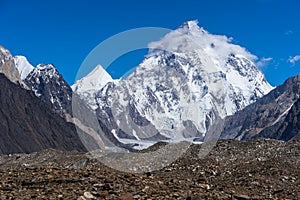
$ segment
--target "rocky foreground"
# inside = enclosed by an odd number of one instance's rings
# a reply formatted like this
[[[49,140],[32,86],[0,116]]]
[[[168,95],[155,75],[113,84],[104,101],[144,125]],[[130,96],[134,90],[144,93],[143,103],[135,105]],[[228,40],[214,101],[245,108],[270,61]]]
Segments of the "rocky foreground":
[[[229,140],[219,141],[212,151],[205,158],[198,158],[198,152],[202,145],[192,145],[186,153],[175,162],[161,170],[152,172],[135,174],[122,172],[106,167],[97,160],[92,158],[87,154],[72,152],[63,152],[51,150],[29,154],[0,155],[0,199],[121,199],[125,200],[136,199],[300,199],[300,140],[285,142],[273,140],[258,139],[245,142]]]

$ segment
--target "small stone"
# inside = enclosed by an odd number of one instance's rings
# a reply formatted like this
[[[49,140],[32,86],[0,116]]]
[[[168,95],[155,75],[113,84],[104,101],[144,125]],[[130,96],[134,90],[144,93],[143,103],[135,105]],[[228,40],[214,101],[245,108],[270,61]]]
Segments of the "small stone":
[[[165,183],[162,181],[158,181],[159,186],[160,185],[163,185]]]
[[[151,172],[146,172],[146,176],[149,177],[152,175]]]
[[[86,200],[86,198],[82,196],[81,196],[76,200]]]
[[[109,192],[107,191],[102,191],[100,194],[101,197],[103,198],[107,198],[109,194]]]
[[[119,199],[120,200],[133,200],[133,195],[131,193],[127,193],[122,195],[121,195]]]
[[[69,167],[72,169],[84,169],[86,167],[87,163],[87,159],[82,159],[78,161],[71,166]]]
[[[207,184],[199,184],[200,187],[204,189],[209,190],[210,188],[211,187]]]
[[[200,200],[202,199],[198,196],[189,196],[185,199],[188,200]]]
[[[142,192],[146,192],[149,188],[149,186],[145,186],[143,190],[142,188]]]
[[[287,176],[283,176],[283,179],[288,180],[290,178]]]
[[[95,199],[95,197],[89,192],[84,192],[84,195],[83,196],[87,199]]]
[[[260,183],[258,181],[254,181],[250,183],[253,185],[260,186]]]
[[[173,197],[179,197],[180,195],[179,194],[175,192],[173,195]]]
[[[246,195],[241,194],[237,194],[233,196],[235,197],[234,198],[238,200],[245,200],[250,199],[250,197]]]

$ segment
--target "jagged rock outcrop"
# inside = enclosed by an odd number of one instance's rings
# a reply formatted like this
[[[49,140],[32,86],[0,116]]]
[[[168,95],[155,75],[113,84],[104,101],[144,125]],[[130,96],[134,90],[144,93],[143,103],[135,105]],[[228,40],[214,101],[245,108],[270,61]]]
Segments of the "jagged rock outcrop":
[[[8,50],[1,46],[0,47],[0,73],[6,74],[4,75],[11,81],[15,83],[22,83],[21,78],[17,68],[16,68],[14,59],[11,54]]]
[[[282,120],[275,126],[268,127],[260,132],[258,135],[258,137],[270,138],[275,139],[282,140],[286,141],[300,138],[300,97],[293,105],[290,109],[284,120]]]
[[[221,138],[233,138],[241,140],[246,140],[257,137],[263,137],[287,140],[296,137],[298,129],[297,124],[299,108],[300,80],[300,73],[297,76],[287,79],[284,84],[277,87],[268,94],[263,97],[256,102],[248,106],[234,115],[227,117],[224,129],[221,135]]]
[[[44,65],[45,64],[40,64],[35,68],[28,74],[24,80],[24,82],[35,94],[39,98],[54,110],[63,116],[65,113],[72,114],[72,89],[57,70],[52,64]]]

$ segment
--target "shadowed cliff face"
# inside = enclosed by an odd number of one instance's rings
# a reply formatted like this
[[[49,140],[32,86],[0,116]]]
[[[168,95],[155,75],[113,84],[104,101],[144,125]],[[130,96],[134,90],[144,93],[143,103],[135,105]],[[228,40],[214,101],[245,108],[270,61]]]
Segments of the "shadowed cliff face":
[[[275,128],[279,127],[276,131],[272,130],[273,127],[265,129],[259,133],[259,137],[263,137],[268,138],[277,139],[286,141],[294,139],[299,139],[300,137],[300,99],[298,99],[293,105],[290,109],[287,115],[284,120],[279,123],[275,127]]]
[[[285,128],[282,135],[281,139],[285,140],[294,139],[299,139],[300,137],[300,99],[298,99],[298,101],[294,104],[285,120],[284,126]]]
[[[8,154],[9,153],[23,152],[27,153],[49,148],[64,150],[72,150],[85,151],[85,149],[81,142],[74,125],[67,122],[57,114],[48,106],[40,100],[30,91],[23,89],[18,85],[11,82],[2,74],[0,74],[0,143],[0,153]]]
[[[72,90],[63,77],[52,64],[44,65],[40,64],[30,72],[26,78],[23,80],[26,85],[30,90],[34,91],[35,95],[54,110],[63,116],[65,113],[72,114],[72,110],[71,106],[72,102]]]
[[[258,137],[263,137],[284,140],[286,141],[295,138],[299,137],[299,126],[298,121],[299,117],[300,101],[299,97],[300,91],[300,73],[298,76],[292,77],[286,80],[285,83],[279,86],[256,102],[248,106],[234,115],[227,117],[224,129],[221,136],[223,138],[233,138],[241,140],[246,140]]]

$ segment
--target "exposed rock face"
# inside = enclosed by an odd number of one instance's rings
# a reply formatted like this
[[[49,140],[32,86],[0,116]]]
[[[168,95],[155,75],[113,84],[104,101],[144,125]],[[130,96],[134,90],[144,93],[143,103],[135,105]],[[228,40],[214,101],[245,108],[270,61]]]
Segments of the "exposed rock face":
[[[85,149],[87,146],[89,150],[99,148],[100,142],[97,140],[98,136],[97,135],[102,133],[98,123],[95,125],[94,121],[90,117],[86,118],[86,116],[90,116],[90,110],[82,100],[77,97],[77,95],[73,94],[71,87],[67,83],[62,76],[53,65],[49,64],[48,65],[40,64],[36,67],[33,67],[24,56],[20,56],[12,57],[8,51],[9,50],[1,49],[3,59],[1,61],[2,66],[17,70],[16,74],[20,73],[22,79],[19,83],[20,89],[22,88],[33,91],[36,97],[41,100],[39,106],[44,108],[40,110],[46,109],[54,115],[56,114],[55,118],[63,118],[61,123],[68,124],[70,130],[66,130],[66,135],[70,134],[77,137],[70,144],[70,148],[60,147],[62,149],[77,149],[76,144],[80,146],[79,150]],[[35,147],[29,147],[40,149],[48,148],[54,146],[59,149],[59,144],[52,140],[50,137],[48,143],[55,143],[51,146],[47,145],[42,145]],[[80,115],[84,115],[83,120],[73,119],[72,106],[77,108],[77,113],[81,112]],[[28,132],[32,129],[35,130],[36,125],[35,121],[27,126]],[[28,113],[28,116],[23,116],[29,119],[31,114],[34,116],[38,109]],[[56,133],[56,129],[52,131],[56,134],[63,133],[63,129]],[[21,102],[15,106],[26,106],[21,104]],[[24,149],[25,152],[33,150],[31,149]],[[36,135],[36,132],[34,131],[30,134]],[[62,142],[63,144],[65,139],[61,137]],[[7,117],[8,121],[13,119]],[[6,133],[10,134],[11,129]],[[23,147],[18,151],[22,152]],[[46,128],[41,130],[45,132]],[[11,77],[9,73],[7,77]],[[9,105],[13,107],[13,103]],[[86,146],[83,148],[83,143]],[[46,121],[51,120],[47,118]],[[31,128],[31,125],[35,126]],[[13,143],[15,141],[9,141]],[[75,145],[72,148],[71,145]]]
[[[14,84],[10,81],[2,74],[0,74],[0,133],[0,152],[6,154],[10,153],[23,152],[27,153],[49,148],[72,151],[71,150],[85,151],[85,147],[82,144],[74,124],[68,123],[48,106],[39,99],[30,91],[23,89],[18,85]]]
[[[279,122],[276,126],[272,126],[265,129],[260,132],[258,136],[261,137],[277,139],[286,141],[300,138],[300,97],[293,105],[286,116],[283,121]]]
[[[221,138],[235,138],[241,140],[246,140],[251,138],[260,136],[285,140],[288,140],[296,137],[298,128],[297,129],[297,124],[299,108],[298,104],[300,91],[300,73],[298,76],[292,77],[285,81],[285,83],[277,87],[268,94],[263,97],[256,102],[248,106],[234,115],[230,116],[226,119],[224,131],[222,133]],[[296,130],[292,131],[292,126]]]
[[[61,114],[62,116],[66,113],[71,114],[72,112],[72,90],[62,76],[53,65],[50,64],[46,65],[40,64],[30,72],[26,78],[25,77],[24,82],[32,91],[34,91],[35,95],[39,98],[54,110]]]
[[[298,99],[298,100],[293,106],[290,110],[282,126],[280,127],[279,132],[282,132],[281,137],[278,138],[286,141],[292,139],[299,139],[300,137],[300,99]]]
[[[39,98],[54,110],[62,116],[66,114],[72,115],[71,109],[72,99],[72,90],[63,77],[52,64],[40,64],[36,67],[33,67],[29,62],[26,57],[22,56],[17,56],[13,57],[9,52],[9,51],[1,47],[0,48],[0,54],[1,58],[0,67],[5,75],[13,82],[19,82],[23,88],[28,89],[33,91],[35,95]]]
[[[20,75],[17,68],[16,68],[14,59],[11,54],[8,50],[1,46],[0,47],[0,73],[6,74],[4,75],[11,81],[15,83],[20,83],[22,82],[20,76]]]

